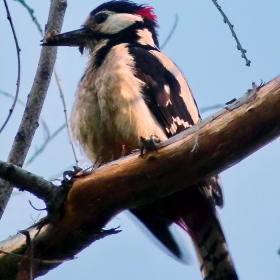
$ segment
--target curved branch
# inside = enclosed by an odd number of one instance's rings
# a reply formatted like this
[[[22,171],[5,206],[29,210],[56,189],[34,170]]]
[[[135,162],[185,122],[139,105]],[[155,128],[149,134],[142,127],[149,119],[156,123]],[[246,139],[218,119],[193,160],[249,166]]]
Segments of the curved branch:
[[[9,10],[6,0],[4,0],[4,4],[6,9],[7,15],[7,19],[9,20],[11,27],[15,43],[16,47],[17,55],[17,60],[18,68],[17,75],[16,92],[12,106],[6,119],[4,123],[0,129],[0,133],[1,133],[7,124],[14,110],[15,106],[17,102],[19,92],[20,84],[20,73],[21,69],[20,58],[20,53],[21,49],[20,49],[15,31],[12,20]]]
[[[61,86],[60,79],[57,72],[55,66],[54,68],[54,73],[55,77],[58,87],[61,99],[62,99],[63,106],[65,118],[65,125],[67,128],[67,130],[71,146],[75,160],[77,167],[79,164],[79,162],[77,158],[77,155],[73,141],[71,133],[71,131],[68,119],[67,109],[63,91]],[[34,10],[26,4],[24,0],[15,0],[20,3],[26,8],[32,19],[32,20],[37,27],[43,39],[44,35],[44,34],[40,24],[37,19],[34,15]],[[40,153],[41,153],[48,143],[50,138],[49,136],[42,146],[42,149],[40,149],[38,154],[37,151],[33,157],[26,163],[26,166],[34,160],[38,155]],[[56,133],[53,134],[56,135]]]
[[[173,137],[159,145],[158,153],[154,152],[148,153],[143,158],[137,153],[124,158],[97,169],[89,175],[76,178],[67,198],[63,211],[63,215],[59,219],[47,224],[41,222],[29,229],[30,236],[33,242],[34,258],[43,260],[68,259],[99,238],[106,236],[102,229],[113,216],[126,209],[130,209],[156,200],[180,190],[187,185],[191,185],[231,167],[280,135],[280,75],[278,77],[261,88],[254,88],[248,91],[244,96],[221,111],[207,118],[197,125]],[[6,252],[25,255],[28,253],[28,247],[23,237],[17,235],[0,243],[2,250]],[[6,254],[0,255],[0,278],[5,279],[7,271],[4,266],[9,260],[9,279],[15,279],[18,259],[12,259],[11,255]],[[41,263],[36,266],[37,276],[44,274],[58,265]],[[192,152],[194,145],[198,140],[199,146]],[[113,230],[111,234],[117,232]]]
[[[57,47],[52,48],[42,48],[40,59],[33,85],[28,99],[25,111],[11,150],[8,157],[8,161],[18,166],[22,166],[32,141],[33,137],[38,126],[38,122],[41,111],[46,95],[47,90],[51,79],[52,72],[56,58]],[[47,27],[47,33],[53,30],[61,31],[64,14],[66,9],[66,0],[52,0],[50,10]],[[1,218],[12,191],[12,185],[4,182],[6,181],[0,181],[0,218]]]
[[[246,63],[246,66],[250,67],[251,61],[247,58],[246,54],[247,52],[246,50],[242,48],[240,41],[239,41],[237,36],[234,30],[234,26],[231,23],[226,15],[223,11],[221,7],[217,2],[217,0],[212,0],[212,1],[223,17],[224,21],[229,27],[231,31],[232,35],[234,38],[237,44],[237,48],[241,53],[242,54],[241,57],[245,59]]]
[[[68,117],[67,108],[65,100],[63,91],[60,83],[60,79],[55,68],[54,69],[54,73],[55,77],[58,87],[59,91],[63,106],[64,111],[65,121],[66,126],[70,143],[74,157],[76,166],[79,166],[79,162],[77,156],[76,150],[73,141],[73,139],[70,126]]]
[[[53,133],[47,136],[45,140],[42,145],[38,148],[36,150],[32,156],[28,159],[24,166],[25,167],[26,167],[31,164],[34,160],[36,158],[44,151],[50,141],[54,139],[66,126],[66,124],[63,124]]]

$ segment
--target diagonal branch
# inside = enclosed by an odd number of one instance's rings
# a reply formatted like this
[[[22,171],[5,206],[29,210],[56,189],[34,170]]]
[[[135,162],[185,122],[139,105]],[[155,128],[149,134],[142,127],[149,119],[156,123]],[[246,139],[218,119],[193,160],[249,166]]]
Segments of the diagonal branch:
[[[246,54],[247,52],[246,50],[242,48],[241,44],[234,30],[234,26],[231,23],[226,15],[223,11],[221,7],[217,2],[217,0],[212,0],[212,1],[223,17],[224,23],[226,23],[229,27],[231,31],[232,35],[234,38],[237,44],[237,48],[241,53],[242,54],[241,57],[245,59],[246,63],[246,66],[250,67],[251,61],[247,58]]]
[[[79,165],[79,161],[78,161],[76,152],[72,137],[71,131],[68,118],[67,109],[63,91],[61,86],[60,79],[57,72],[56,68],[54,66],[54,73],[55,77],[58,87],[61,99],[62,99],[63,106],[65,118],[65,122],[71,146],[75,160],[77,166]],[[38,30],[42,37],[43,38],[44,38],[44,34],[40,24],[34,14],[34,10],[29,6],[28,6],[24,0],[15,0],[20,3],[26,8]],[[26,165],[35,159],[42,150],[40,150],[38,154],[37,152]],[[42,147],[44,149],[48,143],[48,141],[49,137],[44,143]],[[56,135],[56,134],[57,133],[53,134]]]
[[[33,242],[33,258],[42,260],[69,259],[93,242],[107,235],[117,233],[113,230],[107,234],[102,229],[112,217],[125,209],[129,209],[152,202],[182,189],[186,184],[191,185],[219,172],[226,170],[273,140],[280,136],[280,75],[269,83],[259,89],[255,87],[247,92],[242,98],[231,104],[225,109],[207,118],[197,125],[173,137],[159,145],[158,153],[154,152],[148,153],[142,158],[137,153],[106,165],[85,176],[75,178],[63,209],[63,213],[58,220],[54,220],[44,223],[40,222],[29,229],[30,236]],[[10,254],[0,254],[0,278],[7,279],[16,279],[18,258],[13,259]],[[1,250],[10,253],[26,255],[28,251],[28,247],[24,238],[17,235],[0,243]],[[41,263],[36,266],[36,276],[44,274],[58,265]],[[192,151],[198,136],[199,147],[193,152]],[[14,177],[8,179],[15,184]],[[10,270],[5,267],[8,261]],[[4,175],[0,168],[0,177]],[[25,189],[23,181],[20,186]]]

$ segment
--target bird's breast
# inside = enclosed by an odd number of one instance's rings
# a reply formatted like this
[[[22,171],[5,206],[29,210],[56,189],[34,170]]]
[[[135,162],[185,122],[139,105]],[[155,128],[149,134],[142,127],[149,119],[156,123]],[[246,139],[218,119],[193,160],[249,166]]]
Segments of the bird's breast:
[[[74,137],[79,141],[89,158],[93,161],[99,160],[101,157],[103,162],[107,162],[119,158],[123,153],[128,154],[132,150],[140,147],[140,136],[147,137],[156,134],[162,141],[167,138],[163,129],[158,123],[150,111],[145,102],[141,93],[144,83],[135,77],[135,64],[133,58],[129,53],[125,44],[120,44],[112,48],[108,53],[102,63],[98,68],[94,68],[95,58],[93,54],[86,69],[85,75],[79,85],[72,115],[72,129]]]

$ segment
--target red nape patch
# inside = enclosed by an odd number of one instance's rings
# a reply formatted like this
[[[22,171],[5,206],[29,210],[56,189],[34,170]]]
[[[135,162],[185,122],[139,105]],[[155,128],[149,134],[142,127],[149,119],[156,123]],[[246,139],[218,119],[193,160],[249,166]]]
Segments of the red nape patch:
[[[153,13],[153,7],[149,6],[145,6],[147,7],[144,7],[136,12],[136,14],[137,14],[143,17],[153,21],[156,25],[157,16]]]

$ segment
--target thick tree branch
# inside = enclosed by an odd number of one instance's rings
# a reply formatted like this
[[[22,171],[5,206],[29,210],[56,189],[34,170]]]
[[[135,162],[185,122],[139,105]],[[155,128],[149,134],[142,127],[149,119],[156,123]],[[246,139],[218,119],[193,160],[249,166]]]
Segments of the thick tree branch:
[[[99,238],[107,235],[101,230],[112,217],[123,210],[133,208],[143,204],[152,202],[160,198],[180,190],[187,185],[191,185],[209,176],[227,169],[248,156],[280,135],[280,75],[259,90],[255,89],[249,91],[240,99],[223,110],[211,116],[195,126],[159,145],[158,153],[154,152],[147,153],[142,159],[138,153],[111,163],[98,169],[91,174],[83,177],[76,178],[68,196],[60,219],[44,225],[40,232],[35,236],[37,230],[35,225],[29,230],[33,245],[33,258],[47,260],[68,259]],[[28,251],[25,239],[19,234],[0,244],[2,250],[10,253],[26,255]],[[0,254],[0,278],[4,278],[9,272],[9,279],[13,279],[17,269],[18,258],[14,259],[10,254]],[[36,266],[37,276],[43,274],[58,265],[42,263]],[[11,269],[7,272],[6,266],[7,260]],[[198,144],[193,152],[194,145]]]
[[[10,152],[7,161],[16,165],[22,166],[32,141],[33,137],[38,126],[38,121],[45,98],[50,81],[54,64],[56,59],[57,47],[52,48],[42,48],[41,54],[34,82],[30,93],[28,99],[25,111],[19,128]],[[49,15],[46,34],[56,29],[59,33],[60,32],[66,8],[66,0],[52,0]],[[1,218],[11,194],[13,186],[4,181],[0,181],[0,218]]]

